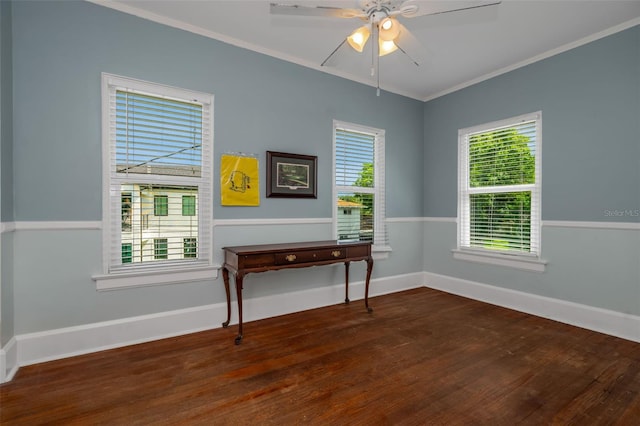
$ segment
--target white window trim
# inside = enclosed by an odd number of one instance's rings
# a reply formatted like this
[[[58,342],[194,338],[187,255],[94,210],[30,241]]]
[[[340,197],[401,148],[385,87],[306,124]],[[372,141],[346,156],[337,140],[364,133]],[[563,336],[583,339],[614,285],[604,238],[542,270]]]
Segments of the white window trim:
[[[102,232],[103,267],[101,274],[97,274],[92,277],[98,290],[105,290],[206,280],[217,278],[218,268],[213,266],[213,234],[212,230],[213,180],[213,95],[119,76],[102,72],[102,126],[103,186],[102,201],[103,205]],[[132,265],[128,264],[123,267],[112,268],[111,250],[113,234],[121,231],[113,229],[112,220],[114,214],[120,215],[112,206],[111,188],[113,183],[111,174],[112,160],[115,153],[111,153],[110,102],[110,93],[117,88],[125,88],[131,91],[149,94],[158,97],[195,101],[208,106],[207,118],[211,130],[203,133],[203,145],[208,144],[210,149],[203,149],[201,169],[204,176],[209,176],[204,182],[203,186],[210,188],[208,195],[202,196],[206,191],[200,191],[198,207],[199,227],[198,241],[207,247],[207,251],[196,261],[186,261],[155,262],[149,265]],[[166,179],[150,175],[136,175],[136,183],[167,183]],[[170,178],[177,183],[188,180],[178,176]]]
[[[547,262],[542,259],[541,232],[541,197],[542,177],[541,168],[542,146],[542,111],[535,112],[458,130],[458,205],[457,228],[457,248],[451,251],[455,259],[508,267],[523,270],[538,272],[545,272]],[[522,122],[536,120],[536,127],[535,184],[518,186],[503,186],[499,192],[509,192],[516,190],[528,189],[532,190],[531,211],[531,232],[530,237],[532,244],[538,247],[538,254],[521,253],[505,253],[477,248],[465,247],[463,241],[469,232],[463,220],[464,208],[468,209],[469,205],[464,199],[468,176],[468,147],[465,139],[466,134],[488,131]],[[474,189],[473,193],[487,192],[484,188]],[[466,217],[470,217],[467,211]]]
[[[333,206],[332,211],[332,234],[337,238],[338,230],[337,207],[336,202],[339,192],[344,191],[352,191],[354,187],[348,186],[338,186],[335,181],[336,171],[336,130],[341,129],[375,135],[374,150],[374,157],[375,161],[374,168],[374,188],[359,188],[357,192],[370,193],[375,195],[376,208],[374,208],[374,240],[371,251],[376,252],[374,259],[382,259],[388,257],[388,252],[393,251],[387,241],[388,238],[386,226],[385,173],[385,130],[351,123],[337,120],[333,120],[333,150],[332,173],[332,185],[333,191],[332,202]]]
[[[498,253],[489,253],[485,251],[478,251],[466,249],[457,249],[451,250],[455,259],[477,263],[488,264],[535,272],[545,272],[547,262],[537,257],[527,258],[523,256],[510,255]]]

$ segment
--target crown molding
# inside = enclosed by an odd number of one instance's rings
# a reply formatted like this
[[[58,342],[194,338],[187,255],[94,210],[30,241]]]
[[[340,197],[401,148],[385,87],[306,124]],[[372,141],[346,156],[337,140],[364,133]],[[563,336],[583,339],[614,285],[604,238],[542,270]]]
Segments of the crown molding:
[[[640,18],[635,18],[631,20],[591,35],[548,51],[495,71],[478,77],[421,99],[424,103],[482,82],[498,76],[540,61],[584,45],[619,32],[626,30],[640,24]]]

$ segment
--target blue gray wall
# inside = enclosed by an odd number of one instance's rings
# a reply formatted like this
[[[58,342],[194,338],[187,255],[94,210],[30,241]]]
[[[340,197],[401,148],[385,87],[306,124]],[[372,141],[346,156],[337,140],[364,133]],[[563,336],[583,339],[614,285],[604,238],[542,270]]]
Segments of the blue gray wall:
[[[11,2],[0,2],[0,219],[2,223],[13,221],[13,163],[12,159],[13,139],[13,101],[12,90],[13,86],[12,57],[12,41]],[[13,319],[14,315],[13,280],[13,262],[12,235],[6,234],[0,234],[0,348],[6,344],[14,334]]]
[[[336,119],[386,129],[387,148],[387,210],[392,251],[388,259],[376,262],[374,279],[426,271],[633,314],[640,314],[639,265],[640,238],[637,231],[576,227],[575,223],[638,222],[639,218],[606,216],[605,211],[640,209],[638,149],[639,31],[636,27],[435,100],[425,103],[385,93],[378,99],[372,88],[85,2],[22,2],[1,7],[2,55],[2,92],[1,221],[20,225],[2,234],[2,342],[21,334],[224,302],[221,280],[102,292],[97,292],[91,276],[102,272],[101,231],[95,224],[101,220],[100,72],[106,72],[211,93],[215,96],[215,168],[222,153],[240,151],[258,154],[263,174],[266,149],[319,156],[319,197],[313,200],[262,199],[259,208],[221,207],[218,195],[214,199],[214,242],[217,253],[223,245],[276,241],[331,238],[331,185],[332,121]],[[456,207],[457,129],[537,110],[543,113],[543,220],[556,222],[543,228],[543,256],[549,261],[547,273],[532,273],[453,260],[450,251],[456,244]],[[340,268],[318,268],[312,275],[300,270],[264,274],[245,297],[256,297],[331,285],[344,280]],[[265,219],[303,219],[293,224],[264,225]],[[353,277],[363,274],[362,265],[353,265]],[[224,219],[247,219],[238,225]]]
[[[0,142],[0,215],[1,222],[11,222],[13,218],[13,163],[12,159],[13,145],[13,82],[12,59],[12,39],[11,2],[0,2]]]
[[[22,225],[12,234],[13,242],[15,333],[19,334],[223,302],[224,294],[221,280],[102,292],[97,292],[91,276],[102,272],[101,231],[91,224],[102,219],[100,73],[105,72],[214,94],[215,169],[223,152],[258,153],[262,177],[265,172],[265,151],[270,150],[318,156],[318,199],[265,199],[264,178],[260,181],[262,197],[260,207],[221,207],[218,181],[215,186],[214,220],[235,219],[260,220],[298,218],[312,221],[308,224],[218,226],[213,229],[217,257],[223,245],[292,240],[331,239],[331,195],[332,127],[334,119],[386,129],[387,148],[387,215],[401,221],[390,224],[392,242],[402,241],[388,259],[377,263],[373,278],[422,271],[421,223],[401,219],[422,217],[423,102],[383,92],[378,98],[373,88],[170,27],[164,26],[90,3],[73,1],[14,2],[12,14],[13,82],[13,220]],[[291,270],[265,275],[245,298],[341,283],[345,273],[337,268],[324,268],[311,275]],[[363,276],[362,266],[354,264],[353,277]],[[51,229],[35,229],[30,224],[43,225]]]
[[[450,250],[456,247],[456,223],[431,221],[426,224],[425,251],[425,270],[436,273],[627,313],[640,314],[640,233],[635,225],[640,221],[640,25],[425,103],[424,109],[425,149],[425,217],[455,218],[457,213],[457,129],[542,110],[542,252],[542,257],[549,262],[546,273],[539,274],[453,260]],[[610,229],[611,222],[631,223],[623,229]]]
[[[223,152],[240,151],[259,154],[263,165],[266,150],[319,155],[319,198],[312,201],[263,199],[260,208],[221,208],[216,200],[215,218],[331,217],[331,187],[332,119],[337,119],[384,128],[387,132],[389,169],[398,171],[387,176],[390,187],[412,187],[410,191],[389,191],[389,212],[390,216],[419,216],[422,212],[422,192],[412,183],[421,181],[422,104],[417,101],[386,93],[378,99],[371,88],[180,30],[171,28],[92,4],[53,1],[49,2],[21,2],[14,5],[14,84],[16,97],[22,100],[15,104],[15,162],[31,167],[15,167],[15,207],[16,221],[101,220],[100,72],[105,72],[214,94],[216,166]],[[47,185],[42,185],[32,172],[34,168],[47,177]]]

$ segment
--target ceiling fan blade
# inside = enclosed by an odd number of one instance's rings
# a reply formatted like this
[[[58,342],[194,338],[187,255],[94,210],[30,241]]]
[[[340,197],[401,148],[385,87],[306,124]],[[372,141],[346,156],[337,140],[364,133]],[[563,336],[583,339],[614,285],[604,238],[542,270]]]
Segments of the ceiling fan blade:
[[[346,36],[342,41],[332,52],[321,64],[321,67],[327,65],[331,58],[335,57],[334,56],[338,51],[346,42],[347,41]]]
[[[400,29],[398,35],[394,40],[394,42],[398,48],[400,50],[417,66],[424,62],[424,49],[420,42],[411,33],[405,26],[398,22]]]
[[[407,0],[400,8],[400,15],[410,18],[411,17],[435,15],[461,11],[497,5],[503,2],[502,1],[492,0],[456,2],[459,7],[451,8],[443,8],[437,9],[417,2],[412,0]]]
[[[272,3],[270,5],[270,13],[273,14],[283,15],[304,16],[325,17],[348,18],[361,18],[366,16],[362,11],[354,9],[339,8],[323,6],[307,6],[292,4],[292,5]]]

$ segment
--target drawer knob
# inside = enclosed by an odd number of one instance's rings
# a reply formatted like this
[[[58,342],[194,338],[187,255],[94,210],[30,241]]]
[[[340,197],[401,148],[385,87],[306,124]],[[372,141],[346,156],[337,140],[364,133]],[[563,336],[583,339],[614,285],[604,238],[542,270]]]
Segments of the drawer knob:
[[[296,260],[297,258],[297,256],[293,254],[289,255],[287,255],[286,258],[287,261],[292,262]]]
[[[338,257],[341,255],[341,251],[335,250],[337,251],[332,251],[332,256],[337,258]]]

